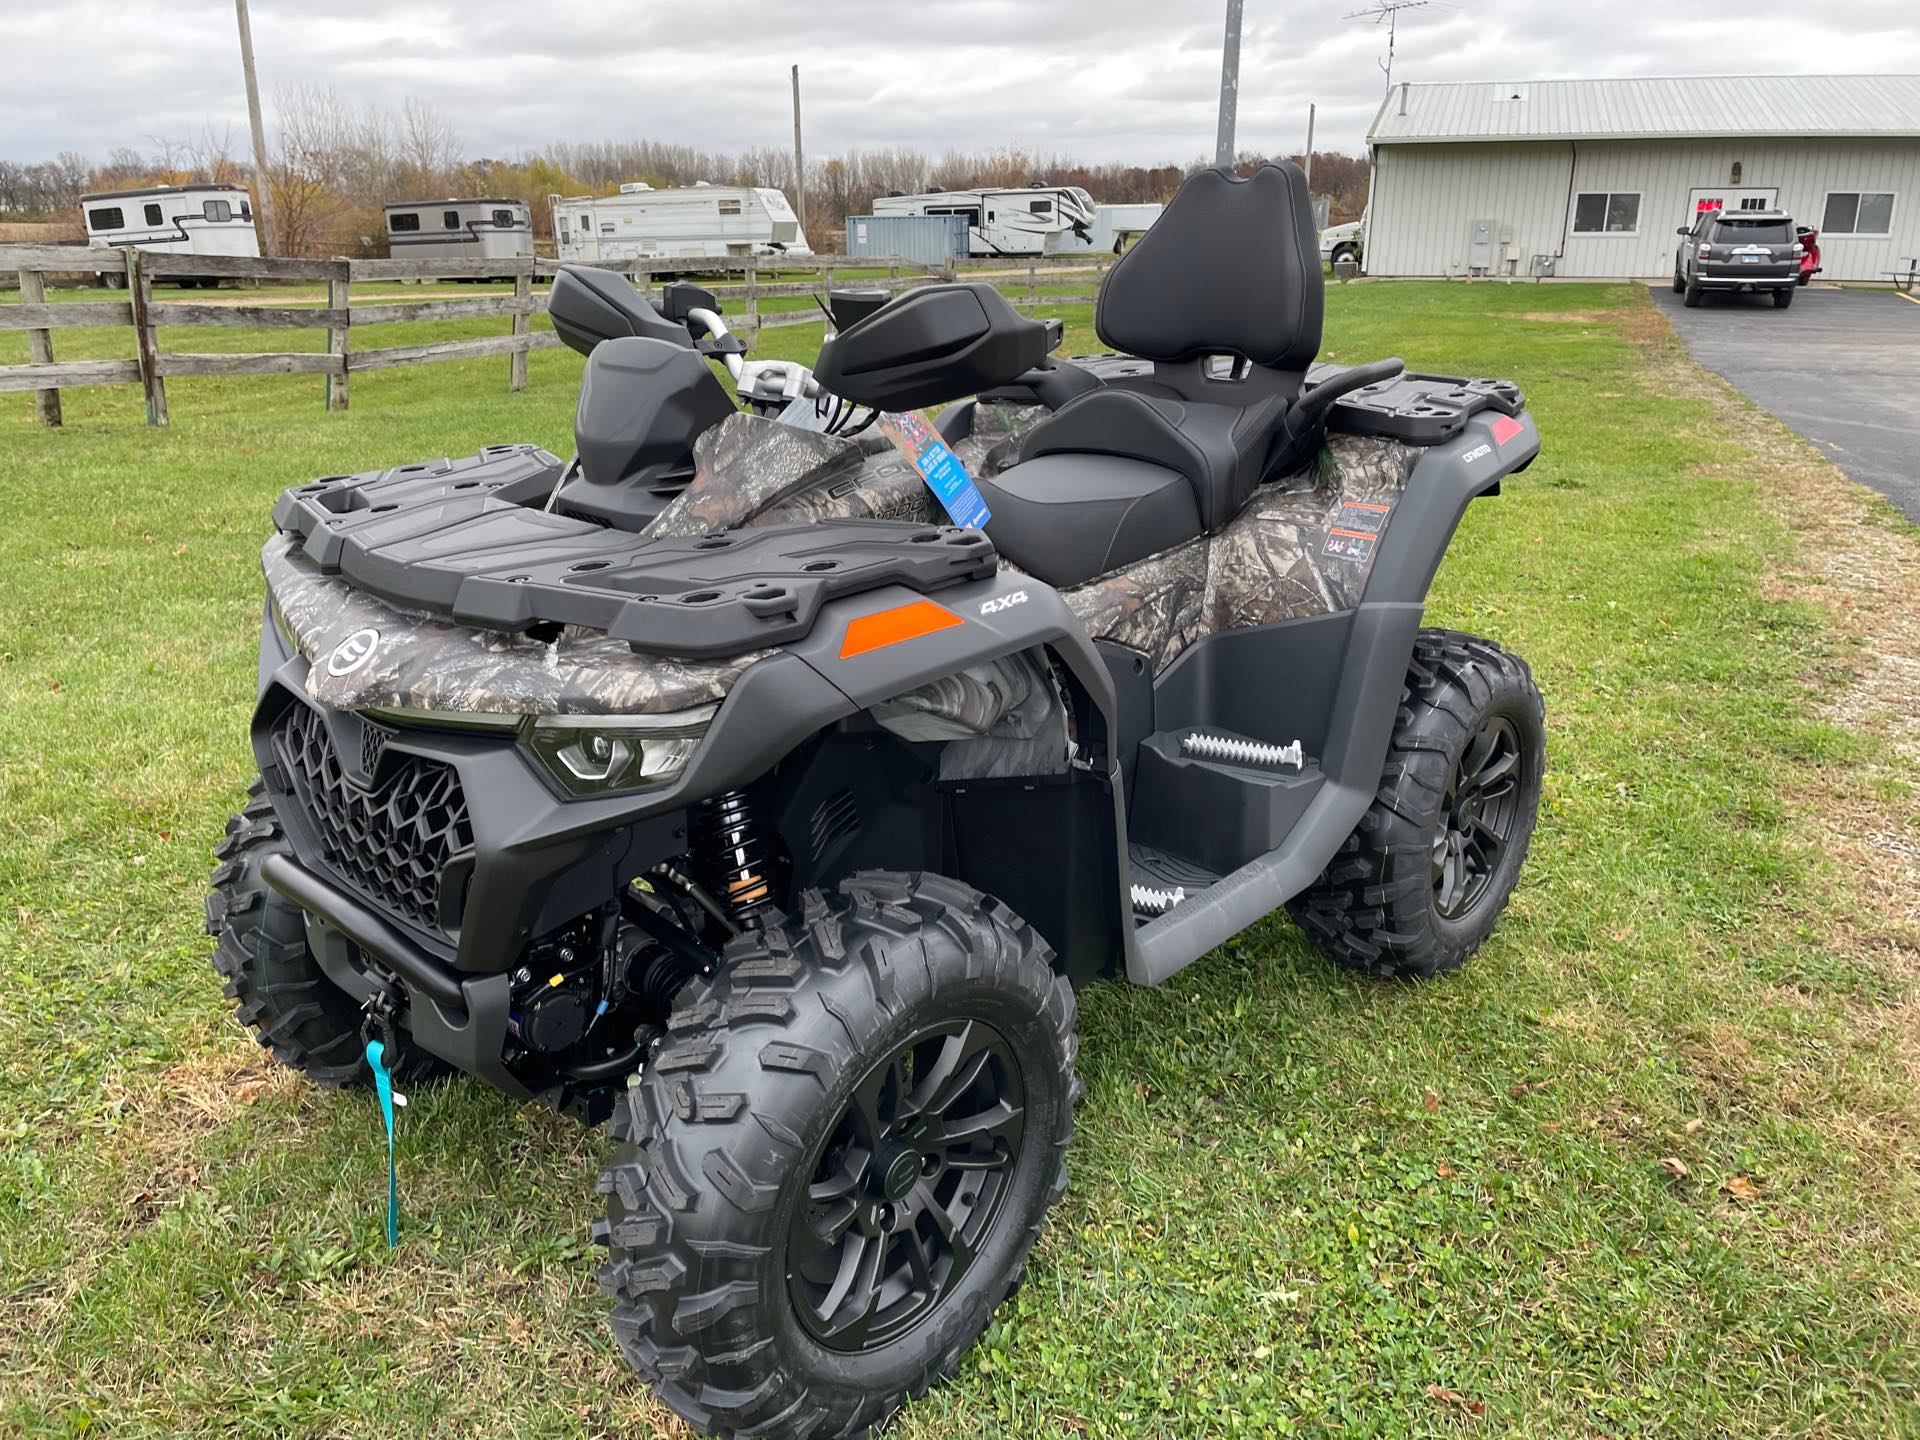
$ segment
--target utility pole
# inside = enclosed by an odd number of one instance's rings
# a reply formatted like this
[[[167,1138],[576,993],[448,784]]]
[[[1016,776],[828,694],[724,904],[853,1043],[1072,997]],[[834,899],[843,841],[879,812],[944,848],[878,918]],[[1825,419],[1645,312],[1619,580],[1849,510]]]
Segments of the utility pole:
[[[1317,105],[1310,102],[1304,163],[1304,173],[1310,195],[1314,152],[1314,136]]]
[[[800,77],[799,65],[794,64],[791,71],[794,133],[795,207],[803,233],[806,229],[807,221],[805,194],[805,176],[802,131]]]
[[[1231,167],[1234,162],[1239,60],[1243,0],[1228,0],[1223,48],[1219,115],[1215,159],[1216,166]]]
[[[273,241],[278,238],[271,221],[270,186],[267,149],[257,81],[247,0],[235,0],[246,95],[249,111],[255,178],[253,198],[256,230],[262,255],[273,255]]]
[[[1348,13],[1343,19],[1370,19],[1377,25],[1385,22],[1389,30],[1389,43],[1386,59],[1380,63],[1386,74],[1386,87],[1391,91],[1398,13],[1404,10],[1426,7],[1435,0],[1380,0],[1380,2],[1365,9]]]

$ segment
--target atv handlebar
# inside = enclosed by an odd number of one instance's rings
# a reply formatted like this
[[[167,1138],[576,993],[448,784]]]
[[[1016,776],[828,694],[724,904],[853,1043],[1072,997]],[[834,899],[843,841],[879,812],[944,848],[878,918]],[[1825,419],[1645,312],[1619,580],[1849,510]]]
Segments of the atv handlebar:
[[[740,353],[721,353],[722,358],[741,398],[751,404],[783,404],[800,398],[818,398],[821,389],[810,368],[797,362],[745,359]],[[717,310],[696,307],[688,311],[687,320],[690,329],[697,325],[715,340],[725,339],[733,333]]]

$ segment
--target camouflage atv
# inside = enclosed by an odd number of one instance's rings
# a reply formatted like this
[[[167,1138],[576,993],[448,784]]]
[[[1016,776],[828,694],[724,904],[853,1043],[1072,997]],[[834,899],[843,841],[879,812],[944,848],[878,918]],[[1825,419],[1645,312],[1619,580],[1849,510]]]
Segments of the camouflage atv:
[[[1401,363],[1318,367],[1323,287],[1303,177],[1291,166],[1196,175],[1104,282],[1095,324],[1116,355],[1055,361],[1059,325],[1023,318],[985,284],[832,296],[834,328],[813,368],[747,360],[708,292],[673,284],[656,305],[608,272],[563,271],[550,297],[556,331],[587,358],[572,462],[523,444],[293,487],[276,505],[252,738],[261,778],[222,846],[207,917],[237,1013],[284,1062],[332,1085],[364,1080],[370,1038],[399,1077],[453,1068],[610,1125],[601,1275],[621,1350],[667,1405],[710,1434],[860,1435],[944,1376],[1018,1281],[1046,1211],[1062,1194],[1077,1095],[1074,987],[1107,975],[1154,986],[1282,905],[1335,961],[1382,976],[1426,976],[1461,964],[1488,935],[1515,885],[1534,823],[1544,763],[1542,702],[1525,665],[1484,639],[1420,627],[1425,592],[1466,505],[1533,461],[1539,436],[1513,384],[1402,373]],[[982,530],[948,524],[929,484],[991,513]]]

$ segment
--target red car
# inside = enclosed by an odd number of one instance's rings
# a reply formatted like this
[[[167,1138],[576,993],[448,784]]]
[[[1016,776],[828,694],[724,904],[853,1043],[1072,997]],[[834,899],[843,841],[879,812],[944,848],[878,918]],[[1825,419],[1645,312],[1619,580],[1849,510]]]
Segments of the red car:
[[[1816,228],[1802,226],[1796,228],[1796,238],[1801,248],[1797,285],[1804,286],[1821,270],[1819,242],[1819,232]]]

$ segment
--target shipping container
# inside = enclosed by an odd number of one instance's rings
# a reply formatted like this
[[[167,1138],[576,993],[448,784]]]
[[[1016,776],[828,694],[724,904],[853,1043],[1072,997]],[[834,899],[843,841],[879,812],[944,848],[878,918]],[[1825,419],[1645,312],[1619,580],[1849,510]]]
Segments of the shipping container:
[[[849,216],[846,222],[846,255],[896,258],[920,264],[940,266],[969,257],[969,225],[965,216],[953,214],[929,216],[903,216],[887,215]]]

